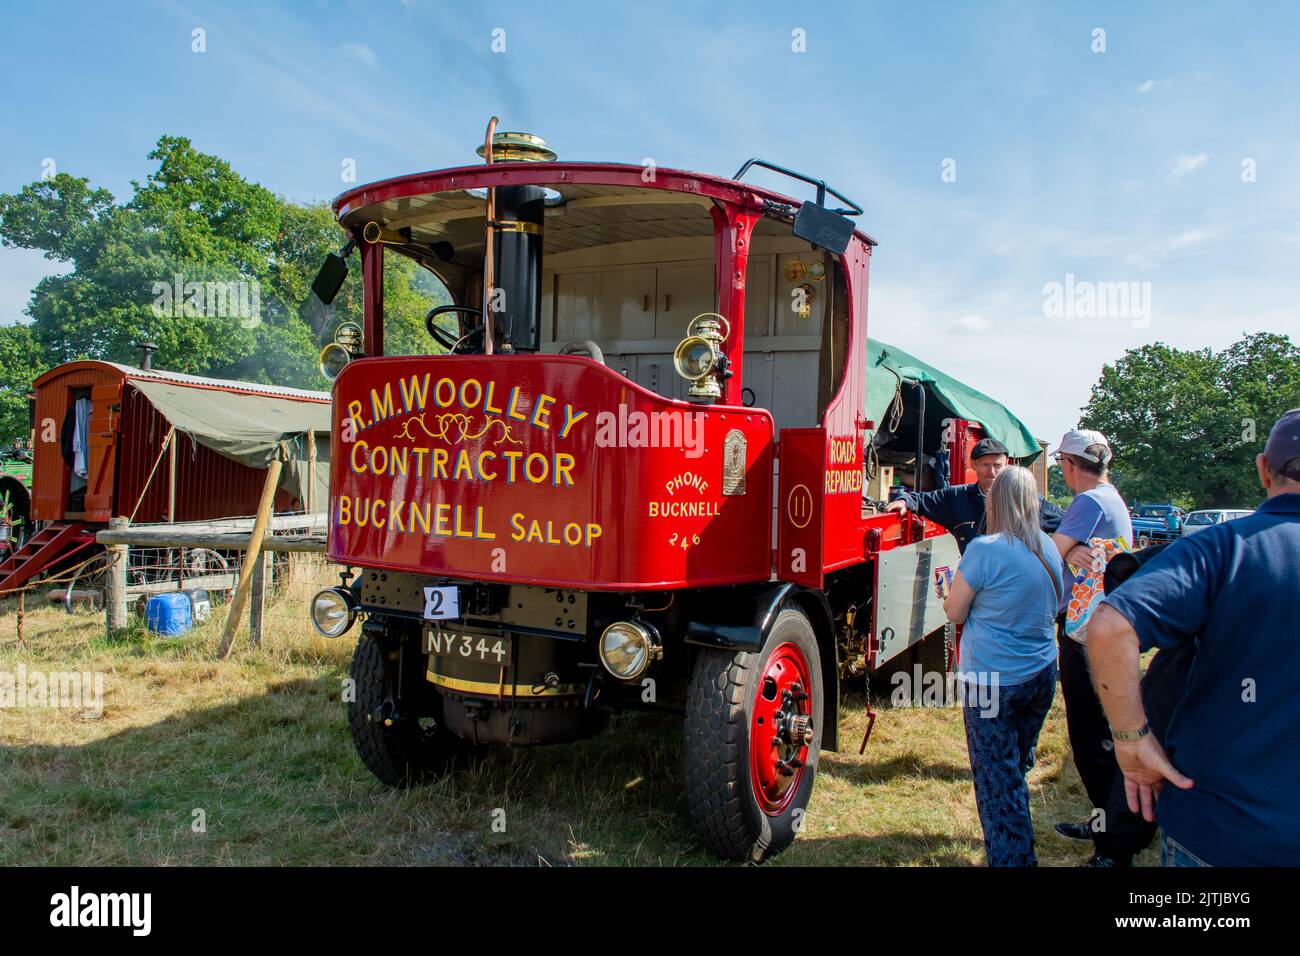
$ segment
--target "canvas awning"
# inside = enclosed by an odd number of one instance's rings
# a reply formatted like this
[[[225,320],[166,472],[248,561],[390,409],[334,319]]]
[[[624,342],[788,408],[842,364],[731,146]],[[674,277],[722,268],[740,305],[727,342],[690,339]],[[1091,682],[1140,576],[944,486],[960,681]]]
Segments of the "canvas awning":
[[[180,432],[221,455],[254,469],[265,469],[279,455],[282,442],[288,453],[281,479],[281,488],[305,503],[308,499],[306,492],[311,454],[307,435],[315,436],[314,502],[321,508],[328,499],[328,484],[331,417],[331,406],[325,403],[298,401],[285,397],[239,393],[135,378],[129,382]]]
[[[936,403],[947,411],[945,416],[960,417],[980,424],[988,436],[1006,444],[1012,458],[1032,459],[1042,451],[1031,430],[1003,404],[892,345],[869,338],[868,351],[866,417],[881,427],[886,420],[889,406],[894,399],[900,381],[920,381],[927,390],[927,409]]]

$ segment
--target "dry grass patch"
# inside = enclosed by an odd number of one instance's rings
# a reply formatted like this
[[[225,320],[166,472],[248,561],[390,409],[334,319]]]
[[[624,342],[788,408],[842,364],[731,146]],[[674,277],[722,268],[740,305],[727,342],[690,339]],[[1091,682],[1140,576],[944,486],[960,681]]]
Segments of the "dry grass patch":
[[[221,615],[181,638],[161,638],[137,627],[122,639],[107,640],[100,617],[70,616],[58,608],[28,614],[25,649],[14,641],[14,608],[0,606],[0,670],[90,671],[104,676],[104,707],[98,716],[47,708],[0,710],[0,864],[59,864],[712,865],[685,820],[680,781],[680,721],[636,714],[615,719],[605,736],[576,744],[519,751],[498,750],[478,766],[429,787],[406,792],[387,790],[354,757],[340,698],[352,642],[319,639],[305,618],[306,599],[318,582],[300,580],[269,612],[266,642],[252,649],[242,636],[231,661],[216,662]],[[777,865],[978,865],[984,860],[959,709],[878,709],[879,715],[866,756],[856,754],[866,722],[862,689],[847,695],[840,729],[843,753],[825,753],[802,835]],[[1059,694],[1042,736],[1037,766],[1030,777],[1041,862],[1074,866],[1087,856],[1085,849],[1050,835],[1055,820],[1084,818],[1088,804],[1069,758]],[[207,832],[196,832],[194,822],[201,811]],[[492,830],[504,810],[505,833]]]

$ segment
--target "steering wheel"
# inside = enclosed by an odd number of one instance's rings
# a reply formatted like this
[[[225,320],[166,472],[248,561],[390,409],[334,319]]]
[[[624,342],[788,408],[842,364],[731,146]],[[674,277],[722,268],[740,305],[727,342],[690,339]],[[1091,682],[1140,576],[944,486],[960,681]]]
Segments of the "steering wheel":
[[[470,340],[482,336],[485,327],[480,325],[462,337],[454,337],[437,326],[434,320],[442,314],[455,313],[466,313],[481,317],[481,309],[469,306],[453,305],[447,305],[434,308],[427,313],[425,321],[427,332],[440,344],[450,352],[454,352],[468,344]]]

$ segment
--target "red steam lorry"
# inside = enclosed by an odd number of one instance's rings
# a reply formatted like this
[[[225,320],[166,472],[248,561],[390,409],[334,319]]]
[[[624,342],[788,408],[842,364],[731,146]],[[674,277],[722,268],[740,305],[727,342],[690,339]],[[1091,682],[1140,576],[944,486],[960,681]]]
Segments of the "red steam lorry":
[[[313,288],[328,303],[343,283],[350,253],[361,250],[365,329],[349,326],[322,354],[322,367],[334,380],[328,558],[346,568],[341,585],[315,595],[310,614],[321,633],[338,637],[361,619],[347,715],[359,757],[380,780],[399,787],[444,774],[487,745],[527,746],[570,741],[598,733],[614,713],[639,708],[683,713],[685,807],[704,845],[725,858],[759,861],[787,847],[803,824],[821,749],[836,749],[841,679],[875,669],[944,627],[934,577],[958,563],[953,536],[918,517],[886,513],[866,492],[863,473],[882,460],[919,470],[941,441],[939,422],[920,419],[889,432],[867,418],[867,293],[873,241],[848,218],[862,210],[820,181],[752,159],[732,179],[647,166],[559,161],[536,136],[494,132],[494,119],[476,165],[405,176],[352,189],[333,203],[349,244],[327,260]],[[445,354],[384,356],[383,260],[393,254],[413,258],[443,281],[455,304],[432,310],[426,328]],[[740,181],[755,164],[811,185],[818,198],[804,202]]]

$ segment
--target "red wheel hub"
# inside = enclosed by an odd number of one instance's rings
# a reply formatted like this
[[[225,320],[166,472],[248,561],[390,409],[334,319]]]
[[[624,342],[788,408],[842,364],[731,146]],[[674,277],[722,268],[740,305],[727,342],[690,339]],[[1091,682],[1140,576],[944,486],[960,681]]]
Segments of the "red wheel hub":
[[[774,649],[757,681],[749,735],[751,778],[757,800],[764,813],[770,816],[778,815],[786,809],[796,793],[806,768],[808,751],[813,738],[813,722],[810,671],[804,654],[796,644],[786,642]]]

